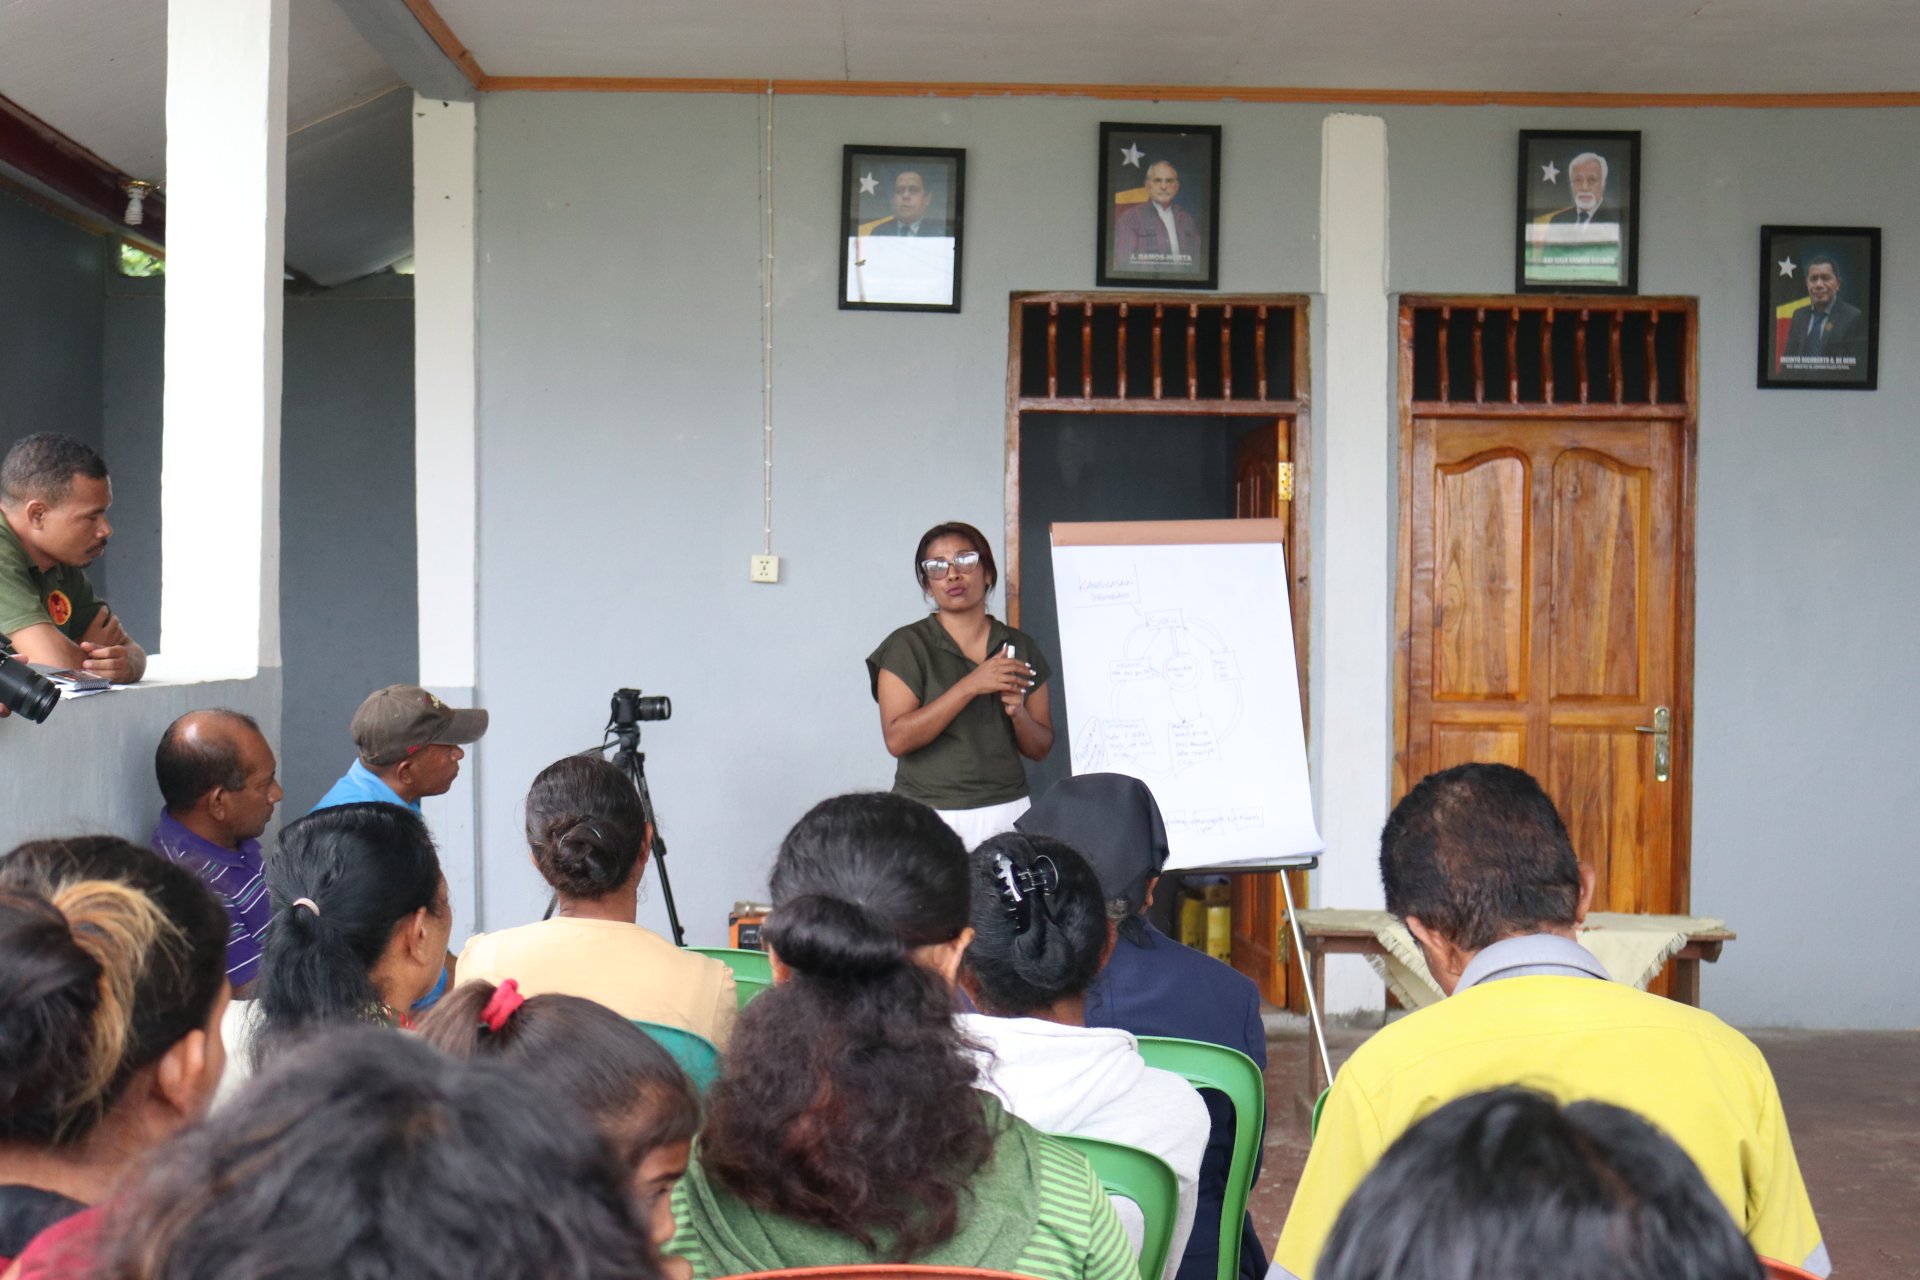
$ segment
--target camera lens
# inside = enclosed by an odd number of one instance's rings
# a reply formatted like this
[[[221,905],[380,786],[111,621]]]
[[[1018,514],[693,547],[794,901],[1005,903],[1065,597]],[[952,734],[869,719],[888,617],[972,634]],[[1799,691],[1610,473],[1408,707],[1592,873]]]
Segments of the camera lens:
[[[11,656],[0,653],[0,704],[36,723],[44,723],[59,699],[59,689],[54,683]]]
[[[667,695],[641,696],[637,699],[636,718],[642,721],[658,721],[670,719],[672,712],[671,700]]]

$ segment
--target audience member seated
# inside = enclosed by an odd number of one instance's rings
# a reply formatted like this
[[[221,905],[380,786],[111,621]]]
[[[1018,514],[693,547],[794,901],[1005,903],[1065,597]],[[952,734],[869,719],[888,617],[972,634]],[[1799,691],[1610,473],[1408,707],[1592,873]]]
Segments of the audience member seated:
[[[392,685],[376,691],[365,699],[352,718],[350,732],[358,754],[349,769],[315,806],[314,811],[352,803],[381,802],[419,811],[422,797],[445,794],[458,776],[464,745],[473,744],[486,733],[489,717],[484,709],[454,709],[418,685]]]
[[[97,1235],[75,1249],[96,1258],[95,1280],[455,1280],[523,1280],[527,1277],[565,1277],[569,1280],[658,1280],[654,1252],[628,1192],[628,1172],[574,1107],[501,1065],[457,1061],[392,1031],[363,1028],[332,1031],[276,1061],[235,1103],[186,1136],[103,1216]]]
[[[664,1246],[674,1233],[670,1193],[684,1174],[700,1114],[698,1093],[676,1063],[648,1034],[598,1003],[567,995],[522,996],[512,978],[498,987],[484,981],[464,981],[419,1022],[420,1037],[454,1057],[494,1060],[511,1066],[536,1088],[569,1100],[590,1118],[632,1174],[632,1189],[655,1246]],[[662,1269],[671,1280],[686,1280],[691,1273],[682,1259],[662,1258]]]
[[[1084,1158],[1005,1112],[991,1095],[975,1089],[976,1070],[954,1017],[954,979],[973,931],[968,927],[969,869],[963,842],[933,810],[898,795],[841,796],[816,805],[785,837],[770,878],[772,910],[764,928],[776,985],[744,1010],[689,1168],[675,1195],[676,1248],[700,1279],[778,1268],[899,1261],[1013,1271],[1044,1280],[1132,1280],[1139,1272],[1114,1213]]]
[[[1344,1206],[1322,1253],[1317,1272],[1325,1280],[1456,1280],[1460,1277],[1526,1277],[1536,1280],[1763,1280],[1760,1263],[1691,1160],[1674,1142],[1634,1113],[1605,1103],[1579,1102],[1563,1108],[1542,1094],[1512,1087],[1458,1099],[1439,1108],[1396,1139]]]
[[[274,753],[252,718],[228,709],[189,712],[170,724],[156,751],[155,770],[165,807],[150,841],[154,851],[200,876],[227,910],[230,921],[226,960],[227,977],[237,999],[251,998],[270,914],[260,840],[282,796]]]
[[[1603,1101],[1639,1112],[1672,1136],[1695,1162],[1756,1251],[1825,1276],[1830,1268],[1768,1066],[1754,1044],[1709,1013],[1617,983],[1575,937],[1593,893],[1594,871],[1578,861],[1555,806],[1529,774],[1502,764],[1467,764],[1427,777],[1396,806],[1381,834],[1380,866],[1387,908],[1406,923],[1446,998],[1387,1026],[1358,1048],[1336,1077],[1276,1252],[1275,1276],[1309,1276],[1339,1210],[1387,1145],[1424,1115],[1465,1094],[1516,1082],[1570,1098]]]
[[[255,1001],[238,1005],[223,1027],[232,1061],[223,1103],[248,1075],[294,1041],[328,1025],[366,1023],[411,1027],[410,1009],[440,978],[452,919],[446,885],[430,835],[420,816],[391,804],[362,803],[319,811],[284,827],[267,875],[273,910]]]
[[[145,674],[147,656],[104,602],[96,596],[84,568],[105,553],[113,530],[105,514],[113,499],[105,463],[93,449],[76,440],[49,432],[18,439],[0,462],[0,635],[25,660],[60,668],[80,670],[120,683],[136,682]]]
[[[1143,916],[1169,852],[1164,822],[1150,789],[1138,779],[1108,772],[1068,777],[1048,790],[1015,824],[1018,831],[1062,840],[1081,853],[1096,872],[1118,937],[1110,959],[1087,991],[1085,1011],[1087,1026],[1120,1028],[1137,1036],[1163,1036],[1203,1041],[1238,1050],[1266,1069],[1267,1049],[1259,992],[1252,980],[1224,964],[1168,937]],[[1233,1148],[1234,1112],[1226,1096],[1209,1090],[1201,1095],[1211,1115],[1211,1135],[1201,1171],[1193,1228],[1177,1280],[1217,1280],[1219,1260],[1220,1219]],[[1239,1274],[1249,1280],[1263,1276],[1268,1262],[1249,1214],[1243,1218]]]
[[[0,861],[0,1265],[19,1255],[34,1237],[113,1195],[124,1172],[147,1151],[204,1114],[225,1061],[217,1031],[228,997],[223,969],[228,922],[218,903],[193,875],[117,837],[87,837],[25,844]]]
[[[555,913],[546,920],[469,939],[457,965],[461,977],[500,982],[511,976],[527,994],[562,993],[595,1000],[627,1018],[670,1025],[698,1033],[724,1049],[730,1037],[738,1005],[732,972],[724,963],[681,949],[636,922],[638,893],[653,835],[635,786],[621,770],[601,759],[573,756],[556,761],[537,776],[526,799],[525,828],[534,863],[555,894]]]
[[[1010,833],[992,837],[971,853],[973,939],[964,956],[959,982],[980,1012],[961,1015],[962,1031],[977,1047],[982,1081],[1012,1113],[1043,1131],[1099,1138],[1148,1151],[1169,1163],[1178,1178],[1179,1196],[1166,1272],[1169,1279],[1177,1272],[1192,1227],[1198,1177],[1210,1130],[1209,1112],[1196,1091],[1181,1076],[1146,1066],[1130,1032],[1085,1025],[1085,992],[1115,943],[1100,884],[1086,861],[1068,845],[1046,837]],[[1115,1206],[1137,1250],[1142,1220],[1138,1207],[1125,1200]]]

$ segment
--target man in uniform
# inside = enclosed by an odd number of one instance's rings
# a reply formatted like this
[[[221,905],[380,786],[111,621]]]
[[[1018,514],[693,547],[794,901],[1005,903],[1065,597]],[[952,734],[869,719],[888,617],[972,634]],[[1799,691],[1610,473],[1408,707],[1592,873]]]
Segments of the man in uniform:
[[[53,433],[39,433],[19,439],[0,462],[0,633],[18,656],[28,661],[86,672],[120,683],[137,682],[145,672],[147,656],[94,591],[84,569],[105,551],[113,531],[105,515],[113,499],[106,466],[97,453],[79,441]]]

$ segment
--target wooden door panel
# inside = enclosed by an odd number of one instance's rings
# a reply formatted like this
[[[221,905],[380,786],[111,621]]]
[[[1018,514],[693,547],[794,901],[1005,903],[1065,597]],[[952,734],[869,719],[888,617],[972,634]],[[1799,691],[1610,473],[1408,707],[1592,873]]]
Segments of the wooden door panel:
[[[1652,784],[1651,750],[1632,729],[1556,728],[1552,736],[1550,772],[1543,782],[1561,814],[1577,853],[1596,869],[1595,911],[1663,912],[1669,909],[1648,879],[1662,842],[1654,829],[1663,808],[1649,791]]]
[[[1435,699],[1524,699],[1529,605],[1527,554],[1528,462],[1522,454],[1504,453],[1481,455],[1437,466],[1434,485],[1433,690]]]
[[[1570,449],[1554,460],[1552,481],[1554,625],[1552,631],[1552,694],[1553,698],[1640,699],[1646,644],[1646,604],[1651,474],[1646,466],[1627,466],[1622,459],[1586,449]]]
[[[1432,736],[1432,770],[1436,771],[1475,761],[1502,763],[1520,767],[1525,766],[1525,729],[1523,724],[1501,725],[1435,723]]]

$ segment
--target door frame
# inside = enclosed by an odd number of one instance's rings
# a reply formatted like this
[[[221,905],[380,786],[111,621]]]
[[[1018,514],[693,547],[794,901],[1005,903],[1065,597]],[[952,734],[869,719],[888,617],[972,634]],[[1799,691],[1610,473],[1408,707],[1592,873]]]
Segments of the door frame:
[[[1309,693],[1312,458],[1310,298],[1303,294],[1209,294],[1105,290],[1020,292],[1010,294],[1004,466],[1004,575],[1007,622],[1019,626],[1021,541],[1020,443],[1024,412],[1154,415],[1284,419],[1288,423],[1292,489],[1288,502],[1289,595],[1303,724],[1310,748],[1312,727]],[[1291,312],[1291,398],[1268,398],[1264,371],[1258,371],[1257,397],[1201,399],[1193,373],[1202,310],[1252,310],[1262,315],[1259,351],[1265,354],[1265,313]],[[1187,383],[1154,377],[1149,394],[1127,395],[1124,379],[1116,396],[1096,396],[1090,374],[1094,309],[1151,310],[1155,368],[1164,343],[1176,354],[1184,344]],[[1282,911],[1268,974],[1251,974],[1265,992],[1284,987],[1284,1007],[1303,1012],[1305,976]],[[1023,352],[1028,309],[1046,307],[1049,394],[1023,397]],[[1062,340],[1081,350],[1079,386],[1056,377],[1057,352]],[[1295,901],[1302,909],[1308,905],[1306,872],[1277,872],[1294,876]]]
[[[1617,298],[1553,295],[1402,295],[1398,300],[1398,528],[1394,606],[1394,750],[1391,770],[1392,800],[1396,804],[1419,779],[1409,777],[1411,715],[1413,444],[1415,419],[1500,417],[1513,420],[1632,419],[1667,423],[1677,435],[1677,524],[1675,535],[1674,695],[1679,723],[1672,737],[1672,776],[1682,781],[1674,796],[1670,891],[1675,913],[1690,913],[1695,621],[1695,546],[1698,413],[1698,299],[1678,296]],[[1683,315],[1681,401],[1641,404],[1622,400],[1617,372],[1610,388],[1591,387],[1583,372],[1572,399],[1521,401],[1517,381],[1491,388],[1497,396],[1490,400],[1480,379],[1479,324],[1474,325],[1474,399],[1453,399],[1444,380],[1439,400],[1416,400],[1414,325],[1415,311],[1437,309],[1453,312],[1545,312],[1549,326],[1557,313],[1577,313],[1583,326],[1590,317],[1608,316],[1613,337],[1610,370],[1621,366],[1617,317],[1633,311]],[[1447,361],[1446,338],[1441,339],[1439,360]],[[1584,359],[1587,339],[1583,329],[1579,347]],[[1554,395],[1550,377],[1545,394]]]

